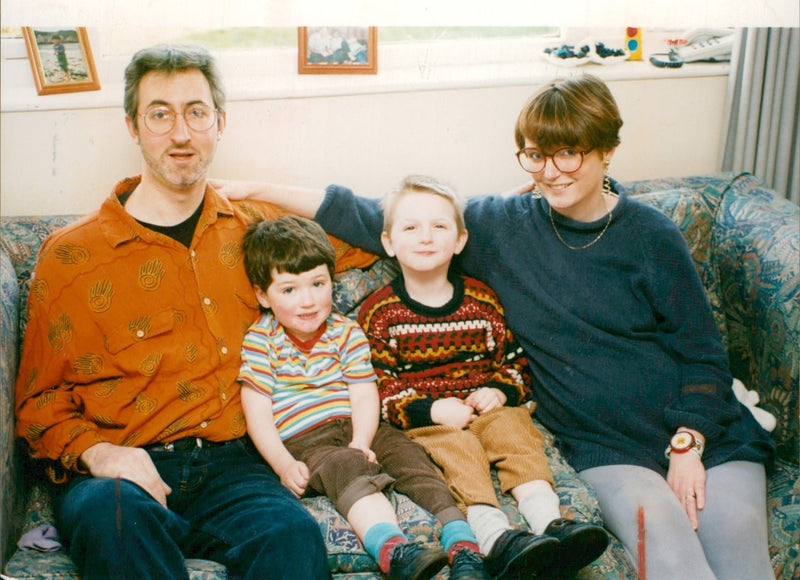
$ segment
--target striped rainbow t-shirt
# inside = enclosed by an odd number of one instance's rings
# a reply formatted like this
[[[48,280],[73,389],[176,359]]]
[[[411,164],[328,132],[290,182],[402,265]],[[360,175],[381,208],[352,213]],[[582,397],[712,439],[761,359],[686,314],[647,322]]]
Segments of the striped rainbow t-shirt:
[[[280,436],[284,441],[329,420],[351,416],[348,387],[353,384],[375,381],[376,377],[370,361],[370,350],[368,340],[356,322],[334,312],[328,317],[325,331],[309,352],[303,352],[287,335],[284,329],[271,312],[266,312],[247,332],[242,345],[242,360],[238,380],[247,384],[272,399],[273,417]]]

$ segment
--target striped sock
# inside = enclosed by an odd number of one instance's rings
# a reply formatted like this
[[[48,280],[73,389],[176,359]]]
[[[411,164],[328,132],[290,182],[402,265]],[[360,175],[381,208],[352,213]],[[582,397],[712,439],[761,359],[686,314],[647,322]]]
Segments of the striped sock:
[[[370,527],[364,535],[363,543],[366,550],[378,564],[380,568],[384,573],[388,573],[391,556],[392,551],[396,545],[407,542],[408,540],[399,527],[395,524],[387,522],[381,522]]]
[[[455,553],[451,549],[456,544],[460,544],[464,546],[471,544],[475,546],[475,551],[479,551],[477,548],[477,540],[469,525],[466,520],[453,520],[444,525],[442,529],[441,542],[444,549],[448,554]]]

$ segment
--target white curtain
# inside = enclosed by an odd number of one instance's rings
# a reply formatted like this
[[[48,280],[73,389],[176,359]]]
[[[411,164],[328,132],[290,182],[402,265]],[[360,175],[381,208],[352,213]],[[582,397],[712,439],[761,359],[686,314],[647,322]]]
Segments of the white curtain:
[[[739,44],[733,54],[727,100],[730,114],[727,120],[726,141],[722,166],[723,171],[749,172],[800,206],[800,47],[800,28],[746,28],[741,31]]]

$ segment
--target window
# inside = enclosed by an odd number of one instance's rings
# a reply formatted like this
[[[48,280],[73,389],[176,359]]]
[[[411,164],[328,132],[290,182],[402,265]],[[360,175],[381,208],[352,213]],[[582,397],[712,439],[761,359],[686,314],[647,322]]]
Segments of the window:
[[[104,41],[106,55],[128,55],[140,47],[158,42],[187,42],[201,44],[213,50],[253,50],[275,48],[293,48],[297,46],[297,27],[238,27],[219,29],[181,28],[159,29],[115,29]],[[453,27],[391,27],[379,27],[379,46],[396,43],[465,42],[480,40],[543,37],[558,38],[561,29],[555,27],[481,27],[475,26]]]

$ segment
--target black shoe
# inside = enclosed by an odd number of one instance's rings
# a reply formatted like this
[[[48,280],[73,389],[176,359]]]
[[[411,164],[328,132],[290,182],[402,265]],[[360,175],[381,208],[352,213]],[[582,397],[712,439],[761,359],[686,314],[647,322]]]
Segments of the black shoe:
[[[438,546],[432,547],[423,547],[420,543],[410,542],[397,545],[392,551],[389,570],[387,576],[388,580],[431,580],[448,562],[447,556],[442,548]]]
[[[550,570],[543,577],[551,579],[560,578],[573,578],[578,571],[598,558],[605,550],[609,541],[607,533],[602,526],[560,518],[551,522],[544,531],[545,535],[559,540],[558,558]]]
[[[496,580],[527,580],[537,577],[542,571],[551,569],[559,554],[559,541],[554,537],[542,535],[537,536],[521,530],[511,530],[504,532],[494,544],[486,558],[485,563],[486,571]]]
[[[482,556],[471,549],[461,548],[455,552],[450,568],[449,575],[449,580],[489,580],[491,578],[484,568],[484,560]]]

